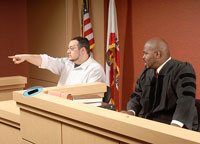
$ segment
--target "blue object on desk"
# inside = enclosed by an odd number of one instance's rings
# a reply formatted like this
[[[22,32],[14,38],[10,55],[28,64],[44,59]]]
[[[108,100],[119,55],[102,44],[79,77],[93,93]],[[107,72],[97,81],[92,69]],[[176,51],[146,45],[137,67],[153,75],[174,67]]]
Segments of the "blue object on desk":
[[[43,88],[39,86],[38,87],[34,87],[30,88],[23,93],[23,96],[27,96],[28,97],[36,95],[43,91]]]

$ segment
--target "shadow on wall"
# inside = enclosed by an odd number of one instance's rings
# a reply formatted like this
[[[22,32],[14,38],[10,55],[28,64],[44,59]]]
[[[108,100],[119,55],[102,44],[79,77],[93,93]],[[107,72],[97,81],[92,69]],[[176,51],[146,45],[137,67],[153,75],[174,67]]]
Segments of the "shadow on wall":
[[[122,59],[123,57],[123,69],[120,69],[123,71],[122,80],[122,100],[122,110],[125,110],[126,108],[127,103],[129,100],[130,96],[133,91],[134,74],[133,61],[134,63],[133,52],[133,46],[132,42],[133,38],[132,29],[132,21],[130,21],[130,18],[132,18],[132,14],[131,11],[132,7],[130,3],[132,2],[130,1],[128,1],[127,19],[126,23],[126,27],[125,38],[123,52],[124,50],[123,54]]]

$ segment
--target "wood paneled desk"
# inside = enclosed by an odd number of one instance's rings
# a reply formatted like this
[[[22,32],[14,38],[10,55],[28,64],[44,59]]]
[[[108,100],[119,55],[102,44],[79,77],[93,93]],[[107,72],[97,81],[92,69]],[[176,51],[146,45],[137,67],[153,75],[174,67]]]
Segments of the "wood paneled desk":
[[[22,76],[12,76],[8,77],[0,77],[0,101],[7,100],[11,100],[13,97],[12,92],[18,90],[22,90],[24,88],[26,83],[27,83],[27,78]]]
[[[34,143],[39,144],[123,144],[121,143],[136,144],[153,143],[158,144],[200,144],[200,133],[164,124],[140,118],[109,110],[84,104],[61,98],[50,95],[44,92],[39,94],[32,97],[26,97],[22,96],[23,91],[14,92],[14,99],[17,103],[20,108],[20,112],[21,142],[24,144],[30,144]]]
[[[9,101],[0,101],[0,144],[19,144],[21,139],[20,134],[20,113],[19,109],[16,105],[16,102],[12,100],[7,100]]]
[[[20,121],[19,123],[20,117],[20,113],[19,109],[16,104],[16,102],[12,100],[13,98],[13,91],[18,90],[22,90],[27,82],[27,78],[22,76],[12,76],[8,77],[0,77],[0,144],[11,144],[20,143],[21,138],[20,137]]]

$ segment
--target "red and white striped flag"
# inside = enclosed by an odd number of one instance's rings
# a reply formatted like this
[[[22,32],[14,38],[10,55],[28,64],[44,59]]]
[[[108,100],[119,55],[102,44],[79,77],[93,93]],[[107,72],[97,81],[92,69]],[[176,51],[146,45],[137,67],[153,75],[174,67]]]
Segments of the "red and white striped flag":
[[[107,85],[111,87],[112,91],[112,97],[111,101],[116,107],[118,111],[119,109],[119,77],[120,73],[119,68],[120,61],[119,56],[119,44],[118,33],[117,18],[115,5],[115,1],[114,0],[110,0],[109,4],[108,19],[108,25],[107,40],[106,59],[106,81]]]
[[[90,51],[92,52],[93,47],[94,49],[95,43],[93,33],[92,25],[91,25],[89,13],[89,1],[87,0],[83,0],[82,3],[81,19],[81,26],[82,34],[81,32],[82,37],[86,37],[89,41],[90,45]]]

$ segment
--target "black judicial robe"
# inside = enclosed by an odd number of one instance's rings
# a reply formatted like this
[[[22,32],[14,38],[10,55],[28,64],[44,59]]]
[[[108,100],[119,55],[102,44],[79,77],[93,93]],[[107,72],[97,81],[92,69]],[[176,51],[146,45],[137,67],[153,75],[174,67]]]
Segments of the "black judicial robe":
[[[137,80],[135,90],[130,99],[127,105],[127,110],[134,110],[137,116],[165,123],[170,124],[172,120],[177,120],[183,123],[185,128],[196,130],[198,126],[198,122],[197,111],[195,106],[196,86],[196,77],[195,72],[191,64],[184,62],[179,61],[172,59],[165,64],[159,73],[158,77],[156,77],[154,69],[143,68],[144,69]]]

